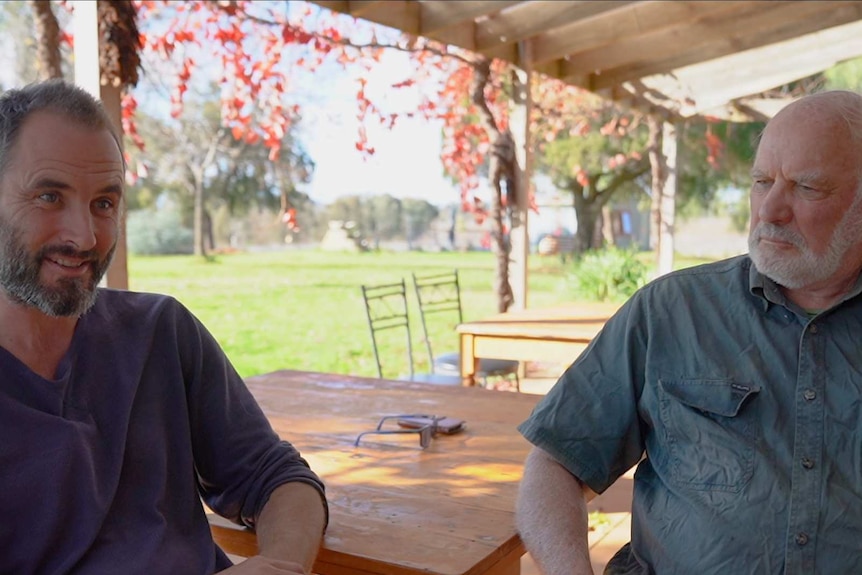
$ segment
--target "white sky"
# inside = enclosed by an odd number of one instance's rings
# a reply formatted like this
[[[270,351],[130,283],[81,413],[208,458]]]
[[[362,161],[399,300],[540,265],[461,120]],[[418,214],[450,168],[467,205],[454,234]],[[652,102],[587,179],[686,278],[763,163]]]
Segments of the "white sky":
[[[376,153],[367,159],[355,148],[359,122],[355,119],[356,101],[337,102],[318,117],[309,117],[317,111],[306,112],[303,129],[303,140],[310,155],[317,162],[313,180],[305,191],[317,202],[328,203],[340,196],[356,194],[365,195],[389,194],[399,198],[407,197],[424,199],[436,205],[443,205],[459,202],[459,190],[444,178],[440,157],[441,142],[440,127],[419,119],[403,119],[391,130],[371,125],[368,131],[369,145],[374,147]]]
[[[441,141],[441,124],[422,119],[400,116],[394,128],[390,130],[382,126],[369,116],[366,124],[370,146],[374,147],[376,153],[367,160],[355,147],[358,137],[359,122],[356,117],[358,107],[355,95],[359,88],[358,81],[343,73],[328,78],[328,82],[314,86],[315,102],[303,106],[302,139],[309,153],[316,163],[314,178],[306,190],[315,201],[327,203],[340,196],[353,194],[368,195],[390,194],[395,197],[424,199],[436,205],[445,205],[461,201],[458,189],[444,177],[440,159]],[[394,89],[390,86],[406,78],[408,61],[400,53],[384,58],[385,63],[365,74],[367,92],[373,102],[378,103],[384,112],[415,109],[416,95],[409,89]]]

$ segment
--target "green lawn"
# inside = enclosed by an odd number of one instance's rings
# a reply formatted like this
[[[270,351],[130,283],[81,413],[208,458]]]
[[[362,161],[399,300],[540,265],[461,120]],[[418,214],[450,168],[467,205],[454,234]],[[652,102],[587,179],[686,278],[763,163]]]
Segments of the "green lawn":
[[[243,377],[284,368],[364,375],[376,375],[360,285],[395,282],[411,274],[460,269],[465,320],[477,319],[496,312],[496,301],[492,292],[494,257],[491,253],[332,253],[308,250],[295,250],[264,253],[245,253],[217,256],[212,262],[190,256],[129,257],[130,289],[171,294],[198,316],[219,341]],[[529,306],[536,307],[574,301],[566,286],[566,269],[556,257],[530,256]],[[456,350],[458,338],[442,313],[434,321],[432,340],[438,350]],[[408,294],[413,313],[411,321],[417,370],[428,368],[413,293]],[[384,343],[383,354],[391,358],[392,370],[383,375],[394,376],[406,372],[402,338]]]

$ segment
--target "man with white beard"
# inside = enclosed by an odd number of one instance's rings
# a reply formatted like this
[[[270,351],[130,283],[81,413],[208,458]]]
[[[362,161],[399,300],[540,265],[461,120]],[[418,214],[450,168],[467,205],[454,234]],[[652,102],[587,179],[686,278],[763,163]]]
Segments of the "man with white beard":
[[[862,97],[850,91],[829,91],[803,98],[782,109],[765,127],[752,168],[750,254],[669,274],[633,295],[542,400],[520,430],[535,446],[526,463],[517,508],[517,524],[528,549],[546,575],[592,573],[588,551],[586,503],[635,465],[631,541],[607,564],[606,574],[763,574],[862,573],[862,235]]]

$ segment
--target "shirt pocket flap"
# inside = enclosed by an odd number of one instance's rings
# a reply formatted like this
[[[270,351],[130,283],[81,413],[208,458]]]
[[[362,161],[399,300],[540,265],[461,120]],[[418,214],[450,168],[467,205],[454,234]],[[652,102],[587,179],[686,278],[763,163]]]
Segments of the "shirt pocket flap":
[[[760,391],[760,387],[752,384],[744,384],[724,379],[682,379],[680,380],[660,380],[660,384],[663,390],[678,401],[690,407],[706,412],[725,417],[735,417],[747,399]]]

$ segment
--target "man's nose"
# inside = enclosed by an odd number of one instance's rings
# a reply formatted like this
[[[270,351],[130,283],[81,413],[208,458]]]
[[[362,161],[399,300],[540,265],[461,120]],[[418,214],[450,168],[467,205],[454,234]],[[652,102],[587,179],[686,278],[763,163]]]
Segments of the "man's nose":
[[[74,246],[78,251],[85,251],[93,249],[96,245],[96,237],[94,221],[89,205],[85,206],[73,205],[64,210],[61,235],[61,242]]]
[[[758,217],[762,221],[780,225],[788,223],[792,219],[793,213],[789,198],[790,191],[786,183],[776,180],[765,194],[762,199],[758,207]]]

